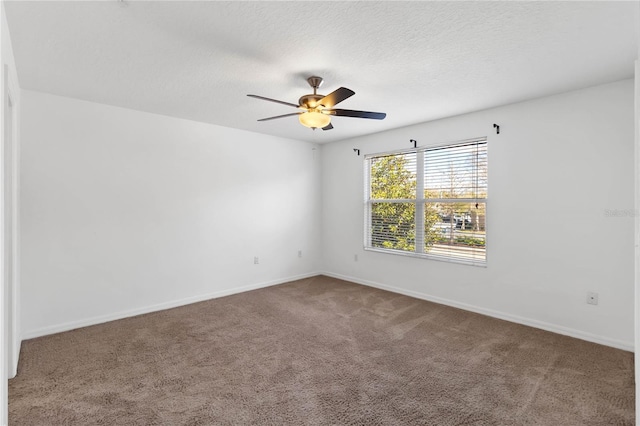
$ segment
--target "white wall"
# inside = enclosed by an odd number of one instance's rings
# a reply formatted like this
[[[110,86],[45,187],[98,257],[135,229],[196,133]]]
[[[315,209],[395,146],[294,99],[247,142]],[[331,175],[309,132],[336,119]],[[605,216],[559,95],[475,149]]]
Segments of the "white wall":
[[[18,266],[19,262],[19,204],[18,200],[19,182],[18,166],[19,162],[19,148],[20,92],[10,39],[7,31],[7,37],[3,39],[4,49],[2,77],[2,118],[3,122],[2,139],[2,156],[3,168],[2,179],[3,195],[2,199],[3,247],[3,272],[2,276],[8,303],[7,315],[8,345],[8,374],[10,378],[15,376],[17,369],[17,363],[21,340],[20,335],[19,309],[20,283]]]
[[[326,145],[320,149],[310,144],[28,91],[22,91],[22,278],[23,334],[27,338],[304,276],[323,270],[329,274],[627,349],[633,348],[633,187],[633,80],[629,80]],[[352,148],[361,148],[362,154],[406,148],[416,138],[421,146],[488,135],[490,170],[488,268],[482,268],[363,251],[363,156],[356,156]],[[585,303],[587,290],[599,292],[600,304],[594,307]],[[501,135],[495,135],[492,123],[501,124]],[[260,256],[260,265],[253,265],[253,256]],[[606,210],[620,215],[607,217]]]
[[[640,347],[640,32],[637,28],[636,35],[638,50],[638,57],[635,62],[635,154],[634,158],[635,162],[635,192],[634,190],[636,211],[635,224],[635,284],[634,289],[635,291],[634,304],[635,344],[636,348]],[[635,380],[636,384],[635,389],[636,396],[635,401],[636,413],[639,406],[640,408],[640,368],[635,368]],[[634,355],[635,366],[640,366],[640,351],[636,350]],[[640,3],[638,3],[635,14],[636,22],[640,21]],[[640,425],[640,416],[636,416],[636,425]]]
[[[320,246],[320,191],[320,157],[314,145],[306,143],[23,90],[22,170],[22,277],[23,337],[27,338],[284,281],[312,274],[317,270]],[[259,257],[259,264],[254,266],[254,255]]]
[[[634,92],[633,79],[619,82],[339,142],[323,146],[323,268],[328,274],[436,301],[626,349],[633,349],[634,313]],[[410,148],[409,139],[416,139],[419,146],[439,144],[488,135],[489,162],[488,239],[488,266],[483,268],[373,252],[363,250],[363,154]],[[599,292],[599,306],[586,305],[586,291]],[[493,123],[500,124],[500,135],[495,134]],[[360,148],[362,156],[356,156],[352,148]],[[607,217],[607,210],[619,216]]]
[[[636,211],[635,224],[635,295],[634,299],[635,303],[634,308],[635,320],[634,318],[635,330],[635,348],[640,347],[640,32],[637,28],[636,35],[638,50],[638,57],[635,62],[635,157],[635,192],[634,190]],[[640,408],[640,368],[635,368],[635,379],[636,385],[635,390],[636,396],[635,401],[636,413],[639,406]],[[635,366],[640,366],[640,351],[636,350],[634,355]],[[638,2],[635,15],[636,22],[640,21],[640,4]],[[636,416],[636,424],[640,426],[640,416]]]
[[[0,6],[0,140],[0,187],[2,191],[0,214],[0,251],[0,277],[2,284],[0,310],[1,347],[0,366],[0,424],[7,424],[7,400],[8,394],[7,379],[16,375],[21,340],[20,329],[20,280],[17,266],[19,261],[19,241],[18,228],[19,206],[17,195],[19,186],[18,173],[20,106],[20,91],[9,31],[3,2]]]

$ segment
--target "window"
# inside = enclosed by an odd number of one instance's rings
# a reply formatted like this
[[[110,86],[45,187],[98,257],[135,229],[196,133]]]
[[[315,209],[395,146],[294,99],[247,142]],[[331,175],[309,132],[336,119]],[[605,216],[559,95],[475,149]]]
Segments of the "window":
[[[478,265],[486,265],[487,141],[478,139],[445,146],[420,148],[394,153],[367,155],[365,161],[365,249],[400,254]]]

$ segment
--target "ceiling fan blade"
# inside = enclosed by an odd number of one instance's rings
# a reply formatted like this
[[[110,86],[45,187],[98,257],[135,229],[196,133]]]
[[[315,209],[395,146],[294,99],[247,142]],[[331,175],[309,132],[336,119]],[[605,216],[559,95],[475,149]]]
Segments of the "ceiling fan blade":
[[[324,113],[331,115],[349,117],[363,118],[381,120],[386,117],[386,113],[374,112],[353,110],[337,109],[333,109],[329,110],[324,110]]]
[[[321,99],[318,103],[322,105],[326,108],[331,108],[335,105],[354,95],[356,93],[350,89],[343,87],[338,88],[338,89]]]
[[[321,129],[324,131],[333,129],[333,126],[330,122],[329,124]]]
[[[281,104],[297,108],[300,106],[292,103],[291,103],[273,99],[261,96],[249,94],[246,96],[250,97],[264,100]]]
[[[297,113],[293,113],[276,116],[265,118],[257,120],[258,121],[267,121],[282,118],[286,117],[299,115],[305,113],[303,112],[295,112]]]

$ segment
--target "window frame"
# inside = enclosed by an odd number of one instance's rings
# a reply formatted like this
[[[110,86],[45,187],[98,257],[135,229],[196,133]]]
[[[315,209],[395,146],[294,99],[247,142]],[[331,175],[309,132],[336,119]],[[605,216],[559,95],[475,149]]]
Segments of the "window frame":
[[[486,197],[464,198],[425,198],[424,183],[425,168],[424,157],[426,151],[437,150],[445,148],[453,148],[476,143],[485,145],[487,169],[489,153],[487,136],[427,146],[368,154],[364,155],[364,233],[363,250],[368,251],[454,263],[483,267],[487,267],[488,261],[488,225],[486,218],[489,209],[488,184],[488,175],[486,184],[487,192]],[[467,259],[459,257],[433,254],[424,251],[424,214],[426,205],[440,202],[445,203],[483,203],[485,208],[484,230],[485,234],[484,259]],[[415,207],[415,251],[376,247],[372,246],[372,204],[381,202],[394,203],[413,203]],[[371,159],[383,157],[408,154],[416,153],[416,190],[415,199],[371,199]]]

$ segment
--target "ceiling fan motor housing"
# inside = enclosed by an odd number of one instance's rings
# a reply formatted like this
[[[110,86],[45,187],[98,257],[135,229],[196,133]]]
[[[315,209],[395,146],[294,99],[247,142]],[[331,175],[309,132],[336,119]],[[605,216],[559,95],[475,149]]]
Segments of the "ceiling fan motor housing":
[[[319,106],[318,101],[319,101],[324,97],[323,95],[315,94],[309,94],[303,96],[299,98],[299,105],[304,107],[308,109],[313,109]]]

